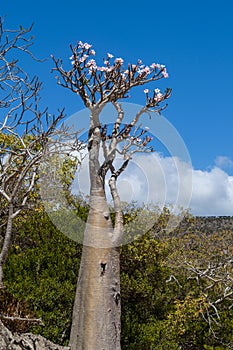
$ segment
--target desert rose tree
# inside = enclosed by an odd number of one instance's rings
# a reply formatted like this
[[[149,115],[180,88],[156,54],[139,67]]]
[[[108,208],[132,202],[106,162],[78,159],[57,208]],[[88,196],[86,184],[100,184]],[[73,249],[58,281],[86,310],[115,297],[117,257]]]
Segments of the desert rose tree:
[[[151,138],[145,129],[138,126],[140,118],[146,111],[151,110],[159,112],[166,107],[164,102],[170,95],[172,90],[168,89],[163,93],[157,88],[151,92],[146,87],[144,91],[146,98],[145,106],[133,116],[130,123],[124,123],[124,111],[121,104],[122,99],[127,98],[129,91],[135,87],[169,77],[165,66],[156,63],[146,66],[139,60],[136,64],[129,64],[125,68],[123,58],[114,58],[112,54],[108,53],[102,65],[98,65],[94,58],[95,52],[90,44],[79,41],[76,46],[71,46],[71,66],[68,70],[64,70],[62,60],[52,57],[55,65],[54,69],[58,74],[58,84],[70,90],[81,97],[84,104],[90,111],[88,142],[90,185],[90,208],[84,236],[82,256],[74,306],[70,342],[71,350],[120,350],[120,316],[121,312],[120,297],[119,248],[123,233],[123,218],[120,198],[117,189],[117,179],[126,168],[134,153],[139,152],[149,152],[154,151],[150,145]],[[109,131],[100,113],[108,103],[115,108],[116,114],[113,128]],[[105,181],[107,172],[111,175],[108,183],[114,204],[115,218],[113,227],[106,198]],[[115,162],[117,154],[122,156],[122,165],[117,168]],[[104,159],[101,163],[100,154],[104,154]]]

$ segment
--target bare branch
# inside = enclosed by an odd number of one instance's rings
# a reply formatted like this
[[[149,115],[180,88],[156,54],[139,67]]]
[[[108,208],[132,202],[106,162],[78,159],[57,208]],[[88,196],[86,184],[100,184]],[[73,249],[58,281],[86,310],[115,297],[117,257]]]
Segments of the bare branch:
[[[2,319],[14,321],[18,321],[29,322],[36,323],[42,326],[44,326],[44,324],[40,318],[33,318],[25,317],[15,316],[11,316],[0,314],[0,318]]]

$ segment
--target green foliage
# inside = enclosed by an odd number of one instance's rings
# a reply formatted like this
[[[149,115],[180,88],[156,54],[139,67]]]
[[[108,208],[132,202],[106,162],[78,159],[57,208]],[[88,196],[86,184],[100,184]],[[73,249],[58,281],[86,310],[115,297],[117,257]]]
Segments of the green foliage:
[[[144,349],[153,350],[198,350],[202,349],[213,350],[232,349],[233,339],[233,310],[227,300],[220,304],[218,309],[220,318],[216,324],[213,320],[210,328],[207,320],[214,315],[214,311],[211,307],[208,298],[213,298],[218,295],[220,288],[213,288],[207,297],[203,292],[206,283],[197,284],[195,279],[188,279],[187,271],[181,263],[185,256],[193,263],[199,261],[203,264],[209,260],[213,261],[215,253],[217,262],[221,257],[221,251],[231,242],[232,231],[224,231],[219,237],[217,233],[206,237],[194,233],[194,219],[190,216],[185,217],[187,230],[181,225],[172,236],[164,234],[158,238],[157,233],[164,229],[171,214],[165,209],[159,217],[155,227],[149,232],[130,243],[121,247],[121,288],[122,310],[122,350],[140,350]],[[51,222],[42,207],[38,206],[30,216],[27,212],[19,217],[15,223],[13,244],[4,270],[6,289],[0,296],[1,306],[1,313],[42,319],[44,326],[28,322],[10,322],[6,323],[13,331],[32,331],[43,335],[53,341],[64,345],[68,343],[73,303],[74,299],[82,247],[58,231]],[[88,207],[81,199],[76,204],[76,212],[83,221],[87,219]],[[138,208],[133,205],[126,208],[124,215],[125,223],[130,222],[137,212]]]
[[[5,269],[5,282],[8,292],[10,293],[21,302],[26,302],[31,311],[43,320],[44,326],[34,326],[32,331],[39,333],[57,343],[64,343],[68,341],[72,309],[77,279],[81,252],[81,247],[61,233],[54,227],[45,213],[37,212],[19,228],[19,231],[13,243]]]
[[[121,259],[121,282],[122,304],[122,349],[128,349],[133,350],[146,348],[147,349],[158,349],[161,344],[161,349],[165,349],[166,346],[171,348],[171,342],[166,343],[164,336],[165,334],[164,321],[170,307],[169,303],[172,299],[172,292],[168,287],[166,280],[169,276],[169,271],[164,263],[168,252],[168,247],[164,243],[157,240],[148,233],[147,234],[128,245],[122,246]],[[178,349],[174,343],[174,349]]]

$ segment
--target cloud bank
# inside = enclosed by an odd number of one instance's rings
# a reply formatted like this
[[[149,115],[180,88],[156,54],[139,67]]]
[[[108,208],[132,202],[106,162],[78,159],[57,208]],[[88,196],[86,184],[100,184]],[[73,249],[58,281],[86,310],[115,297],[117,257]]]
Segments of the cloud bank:
[[[180,210],[180,208],[189,209],[192,214],[200,216],[220,215],[233,216],[233,177],[225,171],[226,165],[232,165],[233,163],[229,158],[220,156],[216,158],[214,167],[209,170],[199,170],[193,169],[192,165],[184,162],[175,157],[164,157],[157,153],[148,155],[142,154],[136,155],[129,165],[125,172],[121,174],[118,180],[118,184],[121,200],[127,202],[136,201],[141,204],[144,203],[152,203],[161,207],[165,205],[173,206],[175,212]],[[80,191],[85,194],[89,194],[88,164],[86,159],[77,175],[73,185],[73,189],[76,193]],[[111,199],[110,193],[107,193],[109,203]]]

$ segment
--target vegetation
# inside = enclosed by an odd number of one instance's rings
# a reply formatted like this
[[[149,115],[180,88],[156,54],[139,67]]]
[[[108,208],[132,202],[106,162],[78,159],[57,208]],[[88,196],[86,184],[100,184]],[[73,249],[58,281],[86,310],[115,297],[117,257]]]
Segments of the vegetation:
[[[126,168],[134,153],[154,151],[149,144],[152,138],[138,124],[141,115],[149,109],[159,112],[167,106],[163,103],[172,95],[169,88],[162,94],[158,88],[152,93],[147,89],[143,90],[146,96],[145,105],[128,124],[124,124],[124,112],[120,102],[132,88],[168,77],[165,65],[152,63],[150,67],[141,65],[141,61],[124,68],[122,58],[112,60],[113,56],[108,53],[103,66],[98,67],[92,56],[96,55],[90,44],[79,42],[72,50],[71,67],[67,72],[63,68],[62,61],[54,58],[55,70],[59,73],[58,83],[79,95],[90,112],[90,125],[88,139],[89,164],[91,185],[90,198],[90,208],[84,201],[76,200],[68,193],[76,165],[76,160],[66,154],[59,158],[63,150],[80,151],[83,147],[74,134],[75,142],[71,144],[71,135],[66,128],[57,130],[57,125],[64,117],[63,111],[56,117],[39,108],[39,93],[42,85],[37,78],[30,78],[21,68],[14,56],[19,51],[32,57],[30,50],[33,39],[29,36],[31,29],[5,30],[0,20],[0,84],[1,90],[0,107],[3,115],[0,125],[0,231],[1,252],[0,257],[0,318],[12,331],[25,332],[30,330],[62,345],[70,344],[73,350],[82,347],[94,349],[155,349],[203,349],[214,350],[233,349],[233,290],[232,227],[199,229],[196,219],[187,213],[183,222],[172,232],[166,232],[166,226],[171,214],[167,208],[160,213],[131,205],[123,213],[117,189],[117,179]],[[73,211],[84,221],[89,221],[84,236],[85,243],[84,247],[65,236],[51,223],[46,211],[38,200],[37,180],[40,162],[46,156],[49,166],[44,169],[44,183],[47,194],[54,189],[49,176],[54,176],[53,165],[62,158],[61,167],[56,167],[56,178],[61,178],[66,198]],[[110,136],[106,124],[101,122],[100,114],[107,102],[115,108],[117,116]],[[105,193],[105,175],[110,172],[109,184],[115,210],[109,211]],[[142,238],[138,234],[151,215],[159,220]],[[50,202],[61,228],[64,224],[62,207],[56,207]],[[122,238],[124,224],[132,222],[141,209],[142,216],[138,225],[131,225]],[[117,152],[123,156],[121,168],[116,169],[114,163]],[[103,146],[104,162],[99,164],[100,146]],[[122,334],[120,346],[120,316],[122,308]],[[137,238],[131,244],[119,244],[130,241],[127,236]],[[75,293],[78,271],[80,283]],[[120,253],[121,257],[121,277],[119,271]],[[123,148],[116,148],[121,142]]]
[[[204,219],[195,218],[187,214],[180,226],[169,236],[158,237],[158,226],[164,227],[167,220],[167,210],[160,215],[158,223],[150,232],[127,245],[122,246],[121,251],[122,344],[122,349],[134,350],[139,349],[202,349],[215,350],[232,349],[233,345],[233,326],[232,319],[233,313],[229,299],[222,300],[217,309],[219,318],[217,318],[213,308],[214,299],[219,298],[220,289],[216,286],[207,293],[205,289],[205,281],[198,284],[196,279],[191,278],[190,271],[181,264],[183,257],[182,249],[189,243],[189,248],[185,251],[196,260],[210,262],[213,256],[217,257],[222,250],[223,240],[228,246],[232,240],[231,219],[222,228],[217,219],[208,227],[215,227],[218,221],[218,233],[212,233],[204,232],[203,225]],[[1,320],[13,331],[25,332],[30,331],[42,335],[56,343],[63,345],[67,345],[69,341],[69,336],[77,276],[81,255],[81,245],[66,237],[55,228],[42,208],[37,209],[30,214],[21,215],[15,223],[13,237],[13,242],[4,271],[6,288],[1,291]],[[89,208],[83,204],[77,207],[77,214],[86,220]],[[124,220],[129,220],[136,210],[132,205],[125,213]],[[208,251],[205,247],[203,235],[208,237]],[[202,244],[200,244],[200,232],[202,232]]]

